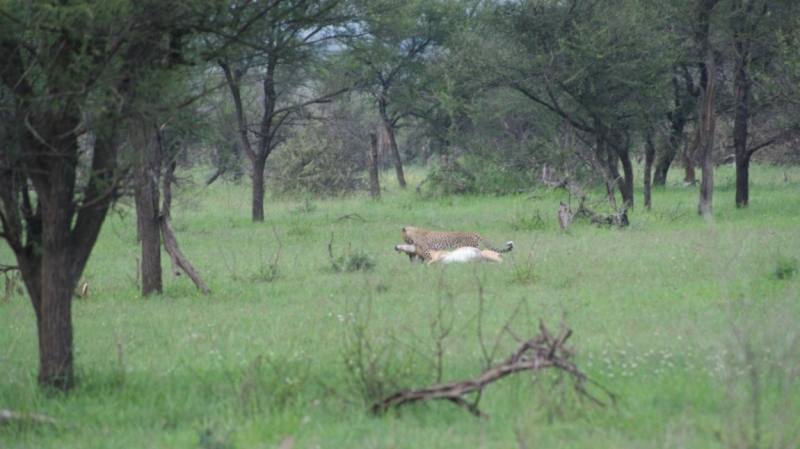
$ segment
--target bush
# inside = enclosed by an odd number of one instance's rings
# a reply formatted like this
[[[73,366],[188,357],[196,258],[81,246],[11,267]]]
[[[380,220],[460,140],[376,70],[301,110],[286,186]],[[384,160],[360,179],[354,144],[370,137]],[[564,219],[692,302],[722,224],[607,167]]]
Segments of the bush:
[[[796,258],[779,255],[774,272],[774,276],[779,280],[784,280],[793,278],[797,274],[799,262]]]
[[[316,197],[342,197],[367,188],[367,183],[362,172],[358,171],[356,160],[364,156],[358,152],[348,151],[335,141],[329,141],[310,132],[300,137],[293,138],[272,158],[270,175],[273,193],[279,197],[286,197],[302,195]]]

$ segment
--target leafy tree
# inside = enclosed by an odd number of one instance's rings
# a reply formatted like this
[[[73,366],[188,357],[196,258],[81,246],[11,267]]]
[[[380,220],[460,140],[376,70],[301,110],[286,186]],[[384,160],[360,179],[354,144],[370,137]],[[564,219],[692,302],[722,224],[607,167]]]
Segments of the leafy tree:
[[[189,42],[194,34],[216,23],[219,1],[133,1],[75,1],[70,2],[28,1],[5,1],[0,8],[0,76],[4,98],[10,98],[12,105],[0,123],[5,140],[0,148],[0,190],[2,235],[14,253],[36,315],[39,346],[39,384],[65,391],[74,386],[73,330],[71,316],[72,293],[87,262],[109,208],[121,192],[121,182],[134,157],[119,150],[126,119],[156,106],[147,100],[157,98],[164,77],[191,60]]]
[[[505,51],[497,52],[497,59],[491,63],[495,68],[496,85],[509,87],[521,93],[536,104],[561,117],[580,133],[585,141],[594,148],[596,160],[603,167],[609,196],[613,203],[613,185],[618,184],[625,205],[633,206],[633,169],[630,154],[636,133],[647,129],[650,116],[660,109],[652,107],[664,103],[662,86],[671,60],[666,50],[664,35],[649,25],[657,21],[657,10],[640,2],[624,0],[608,2],[576,1],[568,4],[535,2],[521,0],[502,3],[495,14],[494,29],[507,45]]]
[[[252,197],[252,221],[264,221],[264,174],[267,157],[285,138],[282,133],[291,119],[301,114],[308,105],[327,102],[347,89],[343,88],[321,93],[313,85],[301,86],[299,82],[313,80],[312,72],[323,62],[326,51],[332,49],[328,44],[338,26],[348,19],[349,14],[342,0],[280,0],[268,3],[269,9],[264,9],[261,2],[246,3],[230,11],[232,28],[246,28],[246,32],[237,33],[235,44],[218,61],[234,103],[239,137],[242,146],[252,165],[253,192]],[[250,80],[261,85],[262,106],[259,111],[260,119],[252,121],[247,117],[242,96],[243,85]],[[251,141],[251,135],[255,135],[255,145]],[[219,36],[228,36],[230,31]]]
[[[797,35],[797,22],[798,14],[795,2],[776,0],[731,0],[730,18],[728,25],[733,65],[733,144],[736,168],[736,207],[747,207],[749,202],[749,168],[752,156],[761,149],[796,135],[800,129],[800,120],[790,114],[784,116],[785,120],[770,120],[771,124],[755,142],[751,142],[750,123],[757,116],[774,115],[787,104],[786,92],[791,99],[792,83],[786,84],[774,82],[787,74],[787,67],[773,63],[784,35]],[[775,65],[784,70],[778,71],[774,69]]]
[[[447,22],[455,16],[456,9],[446,1],[434,0],[382,0],[367,4],[360,19],[349,26],[350,32],[342,36],[341,40],[347,49],[346,57],[350,62],[348,70],[358,81],[359,89],[371,96],[377,109],[388,138],[400,187],[405,188],[406,184],[400,154],[395,136],[398,123],[420,107],[417,94],[426,64],[426,58],[446,36]]]

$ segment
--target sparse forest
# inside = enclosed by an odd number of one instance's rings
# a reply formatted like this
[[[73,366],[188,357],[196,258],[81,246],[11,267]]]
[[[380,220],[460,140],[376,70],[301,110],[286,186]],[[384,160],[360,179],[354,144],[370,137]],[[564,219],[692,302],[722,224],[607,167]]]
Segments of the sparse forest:
[[[798,317],[798,176],[800,172],[800,8],[792,0],[510,0],[308,0],[46,1],[0,0],[0,238],[0,271],[6,278],[0,305],[0,364],[18,364],[0,384],[0,447],[50,446],[76,423],[51,414],[106,395],[134,400],[156,373],[190,405],[207,392],[217,405],[186,414],[170,406],[144,404],[141,410],[160,410],[152,446],[216,447],[294,446],[310,415],[364,412],[353,427],[411,425],[429,438],[403,440],[393,427],[385,440],[372,428],[366,441],[343,435],[330,440],[356,447],[465,447],[532,447],[542,432],[526,426],[570,420],[563,440],[548,434],[553,447],[586,447],[577,428],[609,431],[602,447],[624,447],[625,436],[651,446],[794,447],[800,440],[790,422],[800,416],[800,338],[783,321]],[[498,266],[449,268],[453,278],[394,253],[402,226],[487,233],[498,244],[513,238],[517,248]],[[442,387],[459,387],[444,398],[478,417],[495,415],[515,431],[496,440],[447,439],[448,423],[476,418],[447,409],[445,422],[427,428],[416,421],[447,408],[430,402]],[[636,364],[663,370],[651,379],[690,416],[713,421],[714,410],[737,411],[706,434],[661,405],[640,378],[626,384],[607,377],[617,360],[628,375]],[[158,345],[176,345],[190,355],[207,322],[211,331],[202,348],[228,347],[227,360],[194,366],[188,354],[176,366]],[[603,414],[636,414],[647,400],[656,405],[637,426],[655,426],[653,433],[627,433]],[[652,349],[680,355],[685,372],[664,383],[668,370],[645,353]],[[723,379],[719,391],[687,384],[699,359],[727,366],[702,372],[700,383]],[[652,335],[672,328],[696,338],[687,352]],[[526,379],[471,386],[469,378],[498,380],[520,365]],[[335,423],[328,423],[298,446],[323,446]],[[124,446],[148,431],[137,428],[111,439]],[[376,408],[400,422],[363,421]],[[254,314],[266,314],[264,335],[256,336]],[[413,403],[394,415],[392,394]],[[606,301],[627,304],[615,312],[597,312]],[[650,347],[629,346],[641,358],[622,356],[635,337]],[[700,402],[683,402],[681,387],[699,394]],[[328,351],[312,369],[301,368],[316,352]],[[175,312],[189,321],[178,324],[161,315]],[[254,422],[277,418],[262,434]],[[535,348],[535,367],[519,357]],[[328,318],[347,327],[342,333],[328,328]],[[539,395],[530,409],[517,397]],[[552,364],[556,373],[539,373],[541,363]],[[759,297],[779,308],[753,306]],[[654,425],[662,417],[679,430]],[[84,434],[67,445],[82,447]]]

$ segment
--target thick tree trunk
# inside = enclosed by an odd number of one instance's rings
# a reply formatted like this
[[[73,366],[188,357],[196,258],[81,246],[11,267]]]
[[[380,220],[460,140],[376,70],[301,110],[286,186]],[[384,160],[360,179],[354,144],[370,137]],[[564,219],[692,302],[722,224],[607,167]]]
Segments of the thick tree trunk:
[[[368,156],[370,180],[370,193],[372,198],[376,199],[380,197],[379,177],[378,168],[378,135],[374,132],[370,132],[370,148]]]
[[[41,251],[40,268],[40,278],[32,281],[40,283],[39,290],[41,297],[30,296],[36,313],[39,342],[40,369],[38,379],[40,385],[66,391],[74,385],[73,334],[71,318],[71,296],[83,266],[76,263],[78,254],[71,231],[74,212],[73,194],[76,180],[74,163],[70,159],[77,156],[77,138],[70,134],[59,146],[52,145],[48,148],[38,143],[30,142],[29,154],[54,152],[49,161],[32,178],[41,209],[41,248],[33,251]],[[77,117],[69,116],[65,118],[47,117],[48,123],[39,123],[38,129],[55,142],[60,140],[56,136],[78,123]]]
[[[136,169],[134,191],[137,219],[138,237],[141,247],[142,298],[154,293],[161,294],[163,290],[163,282],[161,264],[161,241],[159,211],[159,181],[161,169],[161,153],[155,126],[142,121],[137,121],[132,128],[131,138],[134,149],[140,156],[140,163]]]
[[[37,302],[32,298],[36,312],[40,366],[38,380],[40,385],[64,391],[71,389],[74,383],[73,332],[71,317],[72,292],[77,282],[77,278],[71,274],[71,261],[68,252],[70,247],[68,243],[45,238],[45,247],[43,253],[41,273],[41,296]]]
[[[644,185],[644,205],[646,210],[651,210],[651,175],[653,163],[655,156],[655,145],[653,141],[653,136],[651,131],[646,135],[645,150]]]

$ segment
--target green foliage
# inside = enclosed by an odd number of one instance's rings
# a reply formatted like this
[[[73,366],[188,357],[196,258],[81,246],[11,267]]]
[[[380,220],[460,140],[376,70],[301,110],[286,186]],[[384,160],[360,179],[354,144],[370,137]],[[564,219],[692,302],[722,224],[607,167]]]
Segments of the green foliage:
[[[533,211],[517,212],[514,217],[510,221],[510,228],[516,231],[530,231],[543,230],[550,227],[542,216],[541,212],[538,209]]]
[[[796,257],[789,257],[779,253],[773,274],[777,280],[785,280],[793,278],[797,274],[800,263]]]
[[[533,252],[530,252],[525,260],[521,262],[517,262],[516,258],[512,258],[513,267],[511,271],[511,281],[515,283],[524,284],[529,284],[538,281],[539,278]]]
[[[363,155],[353,152],[331,140],[307,132],[302,136],[290,140],[271,158],[270,163],[274,169],[270,174],[274,194],[279,198],[299,196],[312,197],[327,197],[346,196],[366,189],[366,181],[363,172],[358,170],[359,162]]]
[[[442,162],[431,169],[424,187],[424,192],[430,196],[445,196],[453,194],[506,194],[529,190],[537,182],[531,175],[531,170],[521,170],[501,161],[496,161],[494,157],[484,158],[482,154],[466,154],[458,159]]]
[[[252,281],[263,282],[272,282],[279,278],[280,274],[279,266],[277,262],[273,262],[271,263],[261,263],[258,268],[255,272],[251,274],[250,278]]]
[[[331,260],[333,270],[339,272],[371,271],[375,266],[375,260],[369,254],[364,252],[361,250],[356,250],[344,255],[340,256]]]

